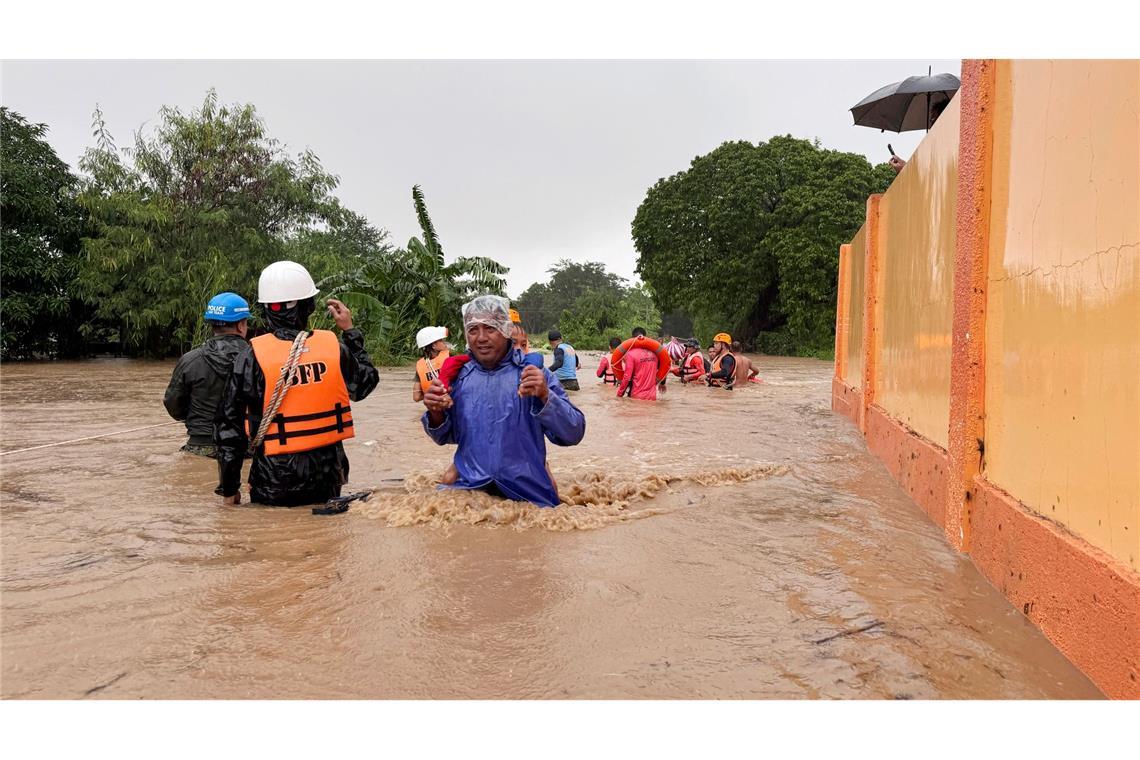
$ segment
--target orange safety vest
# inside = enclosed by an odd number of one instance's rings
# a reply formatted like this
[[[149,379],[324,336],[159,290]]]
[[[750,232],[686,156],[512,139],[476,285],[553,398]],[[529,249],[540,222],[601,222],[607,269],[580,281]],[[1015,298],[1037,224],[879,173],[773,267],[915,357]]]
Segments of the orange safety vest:
[[[618,381],[617,377],[613,369],[613,364],[608,359],[608,357],[604,357],[607,361],[606,369],[603,372],[603,383],[617,385]]]
[[[339,341],[331,331],[317,329],[306,339],[300,360],[292,376],[284,399],[266,433],[263,445],[265,454],[270,456],[302,452],[327,446],[355,436],[347,386],[341,373]],[[255,356],[265,378],[265,387],[262,411],[266,409],[271,401],[276,381],[289,355],[292,343],[268,333],[254,338],[251,342]]]
[[[417,362],[416,366],[417,376],[422,389],[425,391],[430,387],[431,381],[428,363],[425,358],[421,358]],[[432,359],[432,364],[434,368],[434,374],[438,374],[444,363],[450,355],[448,350],[444,349]]]
[[[697,352],[684,359],[679,367],[672,372],[680,377],[683,383],[690,383],[698,381],[704,374],[704,359],[701,353]]]
[[[712,363],[710,371],[710,376],[721,370],[720,369],[722,361],[725,356],[733,356],[735,362],[735,356],[728,350],[717,355],[716,359]],[[719,378],[715,379],[711,379],[710,384],[714,386],[720,386],[726,384],[726,380]],[[732,384],[734,378],[728,378],[728,384]]]

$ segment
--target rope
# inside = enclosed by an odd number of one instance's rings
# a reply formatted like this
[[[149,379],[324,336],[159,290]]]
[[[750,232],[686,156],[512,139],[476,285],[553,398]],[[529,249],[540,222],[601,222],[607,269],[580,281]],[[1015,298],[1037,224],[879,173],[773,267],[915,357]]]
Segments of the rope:
[[[276,415],[289,387],[288,381],[291,377],[299,361],[308,333],[302,329],[297,335],[291,347],[289,355],[283,364],[269,404],[263,415],[258,429],[254,438],[250,441],[249,454],[252,456],[261,444],[264,438],[269,426]]]
[[[172,421],[78,438],[52,443],[5,451],[0,451],[0,456],[20,453],[92,440],[178,424],[184,424],[184,421]],[[267,424],[266,420],[270,420],[279,407],[285,393],[281,393],[281,399],[276,399],[276,404],[271,406],[272,413],[263,418],[262,424],[259,428],[257,441],[258,445],[266,432]],[[372,395],[368,398],[382,398],[406,394],[406,391],[396,391],[391,393]],[[275,399],[277,392],[277,386],[275,386]]]
[[[178,424],[182,424],[180,421],[167,422],[129,429],[105,433],[53,443],[0,452],[0,456],[8,455],[86,441],[129,433],[171,425]]]

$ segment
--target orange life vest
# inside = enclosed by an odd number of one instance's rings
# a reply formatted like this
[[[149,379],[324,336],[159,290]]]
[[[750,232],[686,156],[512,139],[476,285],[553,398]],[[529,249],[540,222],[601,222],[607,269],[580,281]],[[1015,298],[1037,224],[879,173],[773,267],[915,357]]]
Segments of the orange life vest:
[[[608,357],[604,357],[607,363],[604,371],[603,372],[603,383],[617,385],[619,381],[614,371],[612,362],[610,362]]]
[[[339,341],[331,331],[317,329],[306,340],[300,361],[295,369],[283,401],[265,435],[264,452],[269,456],[302,452],[330,445],[355,436],[347,386],[341,373]],[[282,340],[269,333],[255,338],[250,342],[265,379],[263,411],[269,406],[277,379],[290,353],[291,341]]]
[[[421,387],[425,392],[430,386],[431,382],[430,371],[426,358],[422,358],[417,361],[416,368],[417,374]],[[445,349],[437,354],[432,360],[432,365],[434,368],[434,374],[438,374],[444,363],[450,355],[449,350]]]
[[[729,356],[733,356],[735,362],[735,356],[729,351],[724,351],[717,355],[717,357],[713,360],[710,371],[710,376],[720,371],[721,364],[724,357]],[[720,378],[714,379],[710,379],[710,384],[714,386],[719,386],[727,384],[733,385],[734,377],[726,380]]]
[[[698,381],[705,374],[704,363],[704,359],[701,353],[696,352],[684,359],[679,367],[673,370],[673,374],[678,375],[683,383],[690,383]]]

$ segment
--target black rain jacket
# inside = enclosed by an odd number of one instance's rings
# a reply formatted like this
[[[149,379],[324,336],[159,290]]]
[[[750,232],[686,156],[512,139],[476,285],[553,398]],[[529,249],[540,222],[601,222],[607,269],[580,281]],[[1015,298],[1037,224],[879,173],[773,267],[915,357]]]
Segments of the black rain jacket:
[[[190,445],[212,445],[214,441],[214,418],[235,359],[249,345],[244,338],[234,333],[210,337],[204,344],[189,351],[178,361],[164,396],[164,406],[175,420],[185,421]]]

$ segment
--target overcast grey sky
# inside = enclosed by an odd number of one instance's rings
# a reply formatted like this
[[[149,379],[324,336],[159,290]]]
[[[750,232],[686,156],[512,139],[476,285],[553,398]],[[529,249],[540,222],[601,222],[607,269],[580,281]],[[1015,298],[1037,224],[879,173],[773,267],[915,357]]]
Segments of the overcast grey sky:
[[[0,70],[0,101],[32,121],[47,123],[51,145],[73,166],[91,141],[91,113],[98,102],[119,145],[129,144],[134,130],[154,123],[160,105],[196,108],[208,87],[215,87],[222,102],[253,102],[273,135],[294,152],[310,147],[341,181],[337,194],[345,204],[389,231],[397,245],[418,233],[410,197],[412,184],[420,183],[447,255],[489,255],[509,266],[508,293],[515,297],[559,258],[602,261],[619,275],[632,278],[636,261],[629,224],[648,187],[726,140],[762,141],[779,134],[820,139],[825,147],[862,153],[876,163],[886,160],[888,141],[905,158],[924,133],[893,134],[852,126],[848,109],[879,86],[928,71],[959,73],[959,60],[916,61],[300,61],[268,62],[225,61],[5,61]]]

